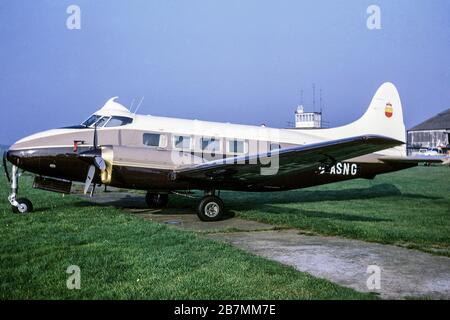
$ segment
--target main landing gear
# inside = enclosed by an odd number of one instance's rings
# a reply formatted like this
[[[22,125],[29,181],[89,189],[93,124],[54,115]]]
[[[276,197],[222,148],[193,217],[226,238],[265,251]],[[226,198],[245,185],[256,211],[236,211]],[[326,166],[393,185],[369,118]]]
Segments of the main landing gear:
[[[153,208],[160,208],[165,207],[168,203],[168,194],[166,193],[156,193],[148,191],[145,198],[148,207]]]
[[[217,196],[215,194],[215,189],[210,191],[206,191],[204,196],[199,203],[197,209],[197,214],[201,221],[217,221],[223,219],[225,214],[224,205],[223,201]]]
[[[210,190],[205,192],[205,194],[198,204],[197,209],[197,214],[200,220],[205,221],[217,221],[223,219],[225,215],[224,204],[220,197],[215,195],[215,190]],[[161,208],[166,206],[168,202],[168,193],[159,193],[148,191],[145,198],[148,207],[153,208]]]
[[[8,198],[9,201],[11,205],[12,211],[15,213],[21,213],[23,214],[28,213],[33,211],[33,207],[31,201],[25,198],[17,198],[18,192],[18,177],[19,175],[17,166],[13,165],[12,167],[11,186],[11,193]]]

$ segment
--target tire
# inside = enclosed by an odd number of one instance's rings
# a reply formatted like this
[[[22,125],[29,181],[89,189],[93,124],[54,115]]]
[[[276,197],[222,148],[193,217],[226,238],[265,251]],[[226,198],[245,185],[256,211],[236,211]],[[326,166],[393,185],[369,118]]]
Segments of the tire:
[[[165,207],[168,203],[168,194],[160,193],[155,193],[147,192],[145,199],[147,204],[149,208],[160,208]]]
[[[17,213],[24,214],[29,213],[33,211],[33,206],[31,201],[25,198],[20,198],[16,200],[19,204],[19,206],[18,207],[12,206],[11,205],[13,213]]]
[[[213,196],[206,196],[200,201],[197,213],[200,220],[205,221],[217,221],[223,219],[224,215],[224,206],[223,202],[219,197]]]

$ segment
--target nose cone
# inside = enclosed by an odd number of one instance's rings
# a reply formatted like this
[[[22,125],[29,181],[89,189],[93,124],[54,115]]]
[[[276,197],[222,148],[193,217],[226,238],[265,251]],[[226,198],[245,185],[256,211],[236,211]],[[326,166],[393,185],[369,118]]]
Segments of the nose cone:
[[[6,153],[6,159],[14,165],[21,167],[33,156],[36,151],[33,147],[32,143],[36,134],[24,138],[16,142],[12,145],[10,147]]]
[[[19,158],[19,151],[9,150],[5,152],[6,156],[6,159],[11,163],[15,165],[17,165]]]
[[[35,158],[36,158],[34,154],[37,151],[33,150],[15,150],[11,147],[6,153],[6,159],[11,163],[14,165],[21,167],[29,162]]]
[[[6,153],[6,157],[8,161],[20,168],[26,171],[36,174],[48,176],[51,176],[56,167],[57,159],[60,155],[57,151],[51,148],[32,148],[24,149],[17,147],[18,143],[16,143],[10,147],[10,148]]]
[[[76,152],[73,144],[75,140],[88,141],[89,135],[92,135],[92,130],[76,129],[69,129],[55,129],[42,132],[23,138],[12,145],[6,153],[6,157],[9,162],[28,172],[43,176],[68,180],[73,181],[84,181],[90,164],[79,156],[91,146],[80,146]]]
[[[28,136],[17,141],[12,145],[6,153],[6,159],[11,163],[27,171],[34,172],[34,173],[39,172],[40,167],[43,154],[46,146],[51,142],[48,138],[50,134],[56,130],[49,130]]]

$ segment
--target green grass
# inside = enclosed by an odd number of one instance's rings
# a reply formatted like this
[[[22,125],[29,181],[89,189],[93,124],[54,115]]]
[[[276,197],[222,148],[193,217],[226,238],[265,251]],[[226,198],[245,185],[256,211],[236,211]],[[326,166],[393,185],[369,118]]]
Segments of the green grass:
[[[249,194],[233,192],[224,193],[224,200],[235,213],[244,218],[270,223],[282,227],[297,228],[303,232],[327,235],[335,235],[362,240],[400,245],[450,257],[450,167],[418,167],[389,174],[381,175],[372,180],[355,180],[300,190],[279,193],[257,194]]]
[[[31,189],[29,176],[21,179],[21,193],[33,200],[37,211],[29,215],[12,215],[6,199],[9,190],[3,175],[0,179],[0,248],[0,299],[54,299],[58,298],[79,299],[339,299],[359,299],[374,298],[297,271],[292,268],[244,252],[229,245],[208,240],[195,233],[180,231],[132,216],[112,207],[96,206],[73,196],[65,196]],[[223,192],[222,196],[230,209],[243,218],[271,223],[281,228],[298,228],[299,232],[341,236],[369,241],[401,245],[450,257],[450,167],[420,167],[377,177],[374,181],[356,180],[290,192],[257,194],[251,193]],[[67,267],[74,264],[81,267],[81,290],[66,289]],[[197,202],[174,197],[171,206],[193,206]]]
[[[13,215],[6,198],[9,191],[3,175],[0,181],[0,292],[0,299],[209,299],[373,299],[373,295],[360,293],[297,271],[293,268],[252,255],[226,244],[211,241],[197,234],[171,229],[165,226],[138,218],[111,207],[94,206],[76,197],[59,195],[31,189],[31,180],[24,176],[21,180],[21,194],[33,200],[36,211],[28,215]],[[68,276],[65,271],[69,265],[78,265],[81,269],[81,290],[69,290],[65,287]]]

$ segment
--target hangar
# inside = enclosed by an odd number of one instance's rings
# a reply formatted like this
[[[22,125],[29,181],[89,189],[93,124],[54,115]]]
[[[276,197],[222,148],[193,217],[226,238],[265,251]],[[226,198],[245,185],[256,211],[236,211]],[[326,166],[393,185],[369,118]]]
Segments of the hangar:
[[[449,149],[450,139],[449,140],[450,130],[450,108],[417,125],[408,130],[407,135],[409,148],[413,149],[428,148],[435,149],[433,148]]]

